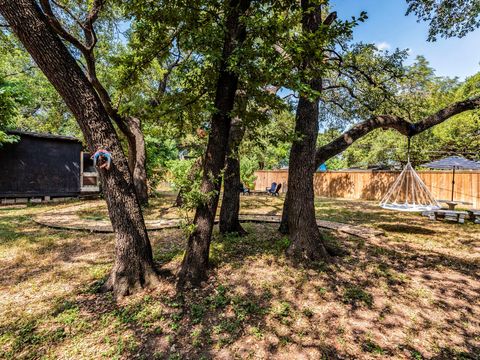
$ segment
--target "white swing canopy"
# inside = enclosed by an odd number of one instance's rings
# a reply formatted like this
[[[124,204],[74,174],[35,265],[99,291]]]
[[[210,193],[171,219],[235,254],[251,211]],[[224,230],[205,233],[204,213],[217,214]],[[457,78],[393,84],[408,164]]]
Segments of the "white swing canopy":
[[[409,161],[403,170],[380,202],[380,206],[385,209],[409,212],[417,212],[430,211],[440,209],[440,206],[428,189],[422,180],[413,168]]]

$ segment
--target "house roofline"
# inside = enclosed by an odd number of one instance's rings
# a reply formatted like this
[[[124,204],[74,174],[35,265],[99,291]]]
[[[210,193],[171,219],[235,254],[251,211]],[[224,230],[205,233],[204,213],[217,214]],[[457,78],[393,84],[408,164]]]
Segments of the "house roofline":
[[[33,132],[18,130],[9,130],[8,129],[7,134],[13,135],[24,136],[28,136],[32,137],[50,139],[59,140],[72,141],[80,143],[82,142],[78,139],[74,137],[68,136],[58,135],[46,133],[41,133]]]

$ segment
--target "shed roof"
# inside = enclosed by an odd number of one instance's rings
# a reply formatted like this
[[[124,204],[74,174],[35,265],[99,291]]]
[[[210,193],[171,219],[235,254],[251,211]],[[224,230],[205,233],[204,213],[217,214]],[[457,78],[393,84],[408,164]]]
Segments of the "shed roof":
[[[6,133],[13,135],[24,136],[28,136],[47,139],[60,140],[68,141],[81,142],[80,140],[74,137],[45,133],[41,133],[33,132],[18,130],[10,130]]]

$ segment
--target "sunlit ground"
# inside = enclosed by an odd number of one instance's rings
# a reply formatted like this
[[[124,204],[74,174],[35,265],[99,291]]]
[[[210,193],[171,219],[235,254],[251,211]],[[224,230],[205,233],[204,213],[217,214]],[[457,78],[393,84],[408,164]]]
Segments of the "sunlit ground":
[[[243,224],[250,234],[244,238],[222,237],[215,230],[211,253],[212,268],[208,282],[200,289],[180,296],[175,293],[175,278],[185,241],[182,230],[172,229],[150,233],[162,281],[155,291],[128,298],[117,304],[109,294],[101,294],[97,292],[113,262],[113,235],[56,230],[37,225],[31,218],[36,214],[52,209],[52,205],[40,205],[23,208],[0,208],[0,349],[0,357],[15,359],[59,358],[64,359],[208,359],[212,358],[331,359],[478,359],[480,352],[480,225],[431,221],[418,215],[384,211],[371,202],[331,200],[317,200],[317,218],[378,228],[385,231],[385,237],[368,241],[334,232],[325,233],[326,240],[343,248],[347,254],[328,264],[320,262],[306,269],[289,263],[282,254],[289,241],[276,231],[276,225]],[[280,214],[283,199],[261,196],[242,197],[242,213]],[[175,197],[160,196],[146,210],[146,218],[179,217],[177,211],[169,208]],[[79,214],[84,219],[101,220],[106,217],[105,205],[99,200]]]

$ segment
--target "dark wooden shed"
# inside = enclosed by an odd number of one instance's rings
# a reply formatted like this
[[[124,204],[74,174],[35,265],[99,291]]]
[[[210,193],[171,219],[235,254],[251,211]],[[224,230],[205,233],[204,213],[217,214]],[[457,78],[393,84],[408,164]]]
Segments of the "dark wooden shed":
[[[0,148],[0,198],[68,197],[74,197],[80,195],[82,144],[78,139],[71,137],[20,131],[10,131],[9,133],[20,137],[19,141],[12,144],[3,144]]]

